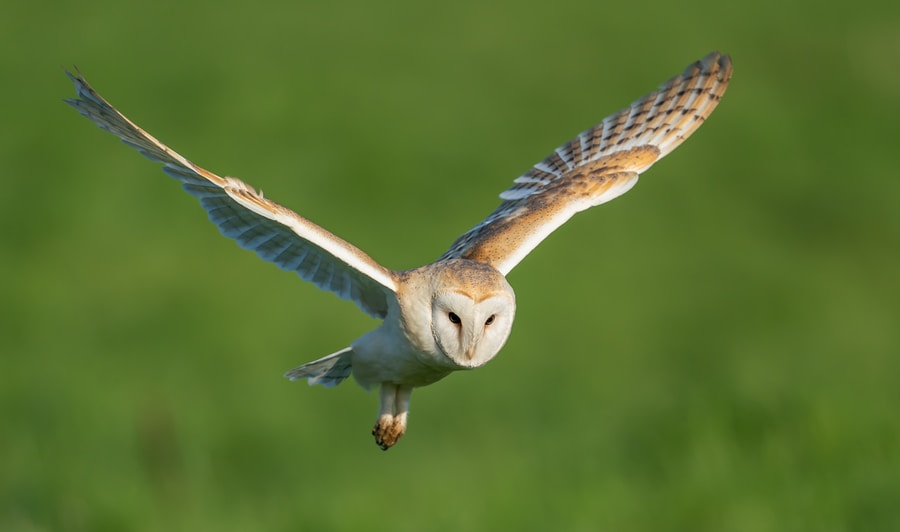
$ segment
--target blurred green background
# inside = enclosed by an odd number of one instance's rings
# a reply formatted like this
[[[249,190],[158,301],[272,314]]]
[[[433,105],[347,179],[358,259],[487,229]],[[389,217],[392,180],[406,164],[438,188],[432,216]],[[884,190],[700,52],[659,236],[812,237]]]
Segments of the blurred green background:
[[[784,2],[461,2],[445,5],[417,2],[87,2],[13,2],[0,20],[3,117],[0,123],[0,313],[0,529],[6,530],[747,530],[899,530],[900,518],[900,182],[896,171],[900,116],[900,4],[890,0],[835,4]],[[328,390],[282,380],[285,369],[337,350],[376,325],[353,306],[261,261],[220,236],[193,199],[150,163],[61,103],[74,92],[60,67],[76,64],[103,95],[152,134],[211,171],[239,177],[362,248],[390,268],[410,268],[432,260],[499,203],[497,194],[559,144],[635,99],[715,48],[731,54],[736,68],[731,87],[710,121],[620,200],[578,216],[554,234],[509,275],[520,302],[513,334],[502,354],[484,369],[454,375],[413,395],[410,433],[387,454],[370,441],[378,400],[352,383]]]

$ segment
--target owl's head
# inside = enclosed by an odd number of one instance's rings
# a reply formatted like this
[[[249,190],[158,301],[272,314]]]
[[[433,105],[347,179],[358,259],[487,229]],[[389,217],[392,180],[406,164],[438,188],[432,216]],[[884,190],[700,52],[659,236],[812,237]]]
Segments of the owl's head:
[[[515,314],[515,296],[512,288],[501,273],[489,265],[467,260],[458,259],[437,264],[441,267],[435,271],[431,304],[431,332],[437,348],[455,365],[462,368],[474,368],[485,364],[499,352],[509,336]]]

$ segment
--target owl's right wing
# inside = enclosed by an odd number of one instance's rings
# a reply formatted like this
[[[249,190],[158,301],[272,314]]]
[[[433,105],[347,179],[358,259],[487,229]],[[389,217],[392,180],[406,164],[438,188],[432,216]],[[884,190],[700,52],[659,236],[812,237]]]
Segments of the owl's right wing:
[[[383,267],[359,249],[292,211],[265,198],[240,180],[228,177],[221,177],[194,164],[166,146],[134,124],[102,98],[81,76],[67,71],[76,88],[78,98],[65,101],[103,129],[113,134],[151,160],[162,163],[167,174],[181,182],[185,190],[196,197],[223,234],[237,241],[240,246],[254,251],[263,259],[274,263],[283,269],[296,272],[301,278],[356,303],[362,310],[374,317],[385,318],[389,300],[395,298],[397,287],[391,271]]]
[[[715,108],[726,89],[732,73],[732,65],[729,56],[713,52],[661,85],[658,90],[639,99],[629,107],[613,114],[554,151],[551,155],[516,179],[513,186],[499,195],[504,202],[484,220],[457,239],[441,259],[464,258],[489,264],[505,275],[545,238],[578,212],[611,200],[628,191],[637,181],[639,174],[676,148],[700,126]]]

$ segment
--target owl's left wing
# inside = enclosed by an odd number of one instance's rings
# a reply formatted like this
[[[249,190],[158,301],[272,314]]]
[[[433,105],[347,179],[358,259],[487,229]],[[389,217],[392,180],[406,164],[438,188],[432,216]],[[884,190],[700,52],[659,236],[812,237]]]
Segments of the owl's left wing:
[[[505,275],[545,238],[576,213],[611,200],[625,193],[637,182],[639,174],[677,147],[700,126],[715,108],[725,91],[732,74],[732,66],[729,56],[715,52],[688,66],[684,72],[661,85],[658,90],[643,97],[628,107],[606,118],[598,125],[583,132],[515,180],[512,187],[500,194],[502,204],[482,222],[461,236],[440,259],[464,258],[489,264]]]
[[[162,163],[167,174],[181,182],[184,189],[198,199],[222,234],[237,241],[240,246],[254,251],[263,259],[274,263],[283,269],[296,272],[301,278],[344,299],[352,300],[364,311],[374,317],[385,318],[390,300],[396,297],[396,285],[391,271],[383,267],[358,248],[290,210],[265,198],[240,180],[229,177],[221,177],[194,164],[165,145],[133,123],[102,98],[81,76],[67,71],[76,88],[78,98],[65,101],[103,129],[113,134],[151,160]]]

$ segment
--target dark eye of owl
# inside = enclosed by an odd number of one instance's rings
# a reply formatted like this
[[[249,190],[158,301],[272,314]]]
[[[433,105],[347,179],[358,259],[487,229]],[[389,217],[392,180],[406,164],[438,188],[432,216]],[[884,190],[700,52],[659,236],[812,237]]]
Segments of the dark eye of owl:
[[[461,322],[459,316],[452,312],[450,312],[448,316],[451,323],[456,324],[460,324]]]
[[[485,325],[490,325],[494,322],[495,318],[495,315],[492,315],[486,320]]]

